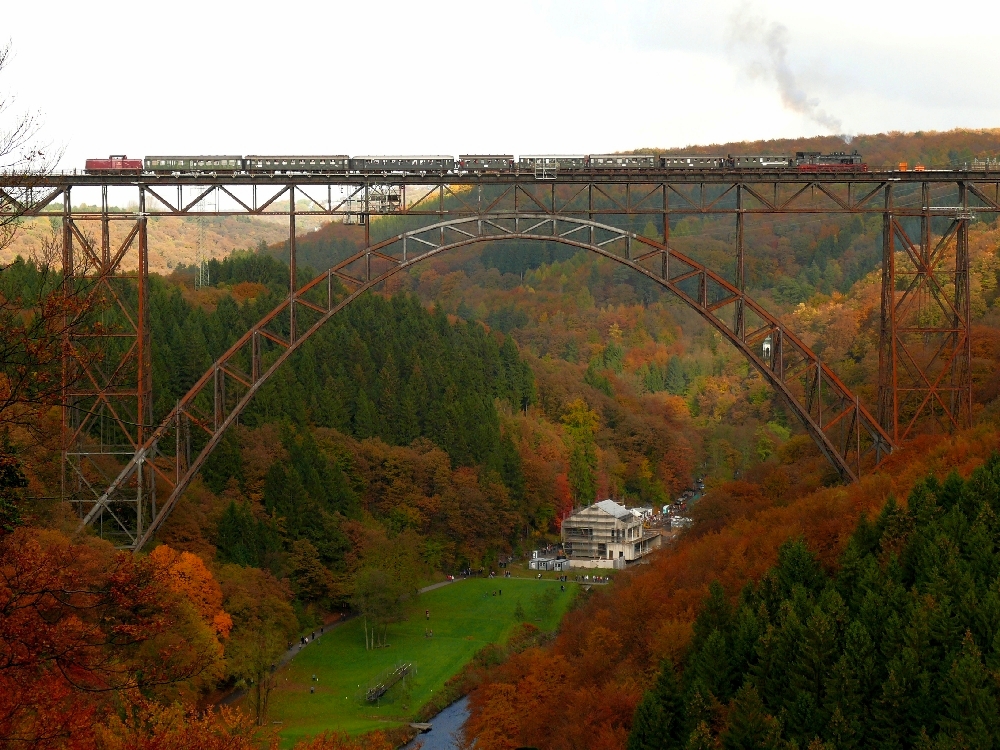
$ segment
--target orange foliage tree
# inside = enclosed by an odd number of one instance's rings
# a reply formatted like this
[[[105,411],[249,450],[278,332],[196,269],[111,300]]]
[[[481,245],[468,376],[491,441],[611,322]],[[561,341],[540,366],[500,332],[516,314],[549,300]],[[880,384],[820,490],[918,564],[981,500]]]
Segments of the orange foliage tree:
[[[120,714],[112,715],[107,724],[96,727],[96,750],[208,750],[259,750],[263,745],[275,750],[278,744],[273,734],[263,735],[249,716],[226,706],[220,707],[216,713],[200,713],[177,704],[166,706],[138,698]]]
[[[15,743],[38,748],[86,748],[94,746],[93,724],[104,716],[116,694],[137,689],[165,695],[176,692],[217,668],[221,655],[213,634],[197,631],[201,622],[191,618],[192,602],[170,590],[164,570],[149,559],[114,550],[109,544],[90,539],[77,544],[55,531],[18,529],[0,540],[0,747]]]
[[[295,746],[295,750],[394,750],[396,743],[392,742],[384,732],[377,731],[367,734],[353,737],[345,733],[333,732],[326,732],[311,739],[300,742]]]
[[[150,553],[150,560],[163,571],[167,584],[174,592],[184,595],[194,606],[203,620],[210,626],[217,635],[223,638],[227,637],[233,625],[231,616],[222,609],[223,595],[221,586],[199,557],[189,552],[179,552],[165,545],[161,545]]]

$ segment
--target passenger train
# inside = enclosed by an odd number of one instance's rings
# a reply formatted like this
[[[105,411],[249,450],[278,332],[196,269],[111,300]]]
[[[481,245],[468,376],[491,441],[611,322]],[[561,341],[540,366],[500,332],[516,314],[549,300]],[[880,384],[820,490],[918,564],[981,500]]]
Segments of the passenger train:
[[[106,159],[87,159],[85,169],[88,174],[148,174],[171,175],[207,173],[260,174],[380,174],[384,175],[525,174],[541,178],[553,178],[560,173],[593,173],[671,171],[680,170],[689,171],[796,170],[804,172],[865,172],[869,169],[858,152],[825,154],[814,152],[778,155],[625,154],[585,155],[536,155],[515,157],[511,155],[461,155],[456,159],[451,156],[365,156],[329,155],[269,156],[265,155],[147,156],[143,159],[131,159],[116,154]]]

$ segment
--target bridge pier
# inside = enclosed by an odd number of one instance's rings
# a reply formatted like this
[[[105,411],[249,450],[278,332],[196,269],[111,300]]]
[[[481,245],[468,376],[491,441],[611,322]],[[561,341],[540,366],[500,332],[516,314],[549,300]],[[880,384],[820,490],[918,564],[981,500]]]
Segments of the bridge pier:
[[[948,432],[972,425],[970,268],[968,245],[968,224],[973,218],[968,206],[969,184],[963,180],[956,182],[957,205],[933,206],[930,181],[920,184],[920,212],[901,216],[894,204],[894,186],[890,181],[884,188],[882,223],[882,282],[880,320],[878,418],[884,430],[898,443],[912,437],[917,426]],[[917,240],[907,223],[919,222]],[[939,239],[934,234],[935,223],[944,224]]]
[[[50,204],[62,197],[62,264],[67,294],[84,288],[104,305],[105,326],[93,335],[66,334],[62,374],[63,496],[123,547],[139,548],[148,540],[222,434],[255,391],[299,344],[346,303],[334,300],[337,283],[347,284],[350,300],[400,270],[437,253],[476,242],[531,238],[590,250],[629,266],[669,289],[730,340],[793,407],[811,435],[846,479],[853,478],[925,423],[949,431],[971,423],[969,223],[974,212],[1000,213],[1000,174],[963,171],[831,173],[827,172],[626,171],[525,174],[305,174],[55,175],[31,180],[24,205],[12,196],[17,186],[0,181],[0,213],[13,210],[20,216],[52,216]],[[196,214],[287,216],[289,223],[289,296],[224,355],[159,425],[153,425],[148,282],[148,216],[182,217]],[[745,235],[747,214],[880,216],[883,231],[876,419],[870,417],[858,398],[785,326],[746,295]],[[358,220],[364,227],[365,249],[322,276],[298,287],[295,227],[300,214]],[[722,216],[735,216],[735,272],[728,279],[671,249],[670,217]],[[371,215],[410,215],[419,226],[375,245],[371,242]],[[111,210],[108,188],[135,188],[138,210]],[[70,196],[75,187],[101,190],[101,208],[73,207]],[[662,219],[662,234],[655,240],[634,232],[634,221]],[[383,199],[386,190],[404,195],[408,185],[419,189],[415,202]],[[322,205],[308,195],[309,185],[328,188]],[[100,240],[94,241],[83,226],[100,221]],[[946,190],[955,197],[935,206],[931,198]],[[339,203],[331,196],[334,186],[348,193]],[[212,210],[199,211],[202,201],[212,194]],[[469,201],[455,185],[476,189]],[[300,211],[295,201],[298,193],[309,204]],[[287,195],[288,209],[276,204]]]

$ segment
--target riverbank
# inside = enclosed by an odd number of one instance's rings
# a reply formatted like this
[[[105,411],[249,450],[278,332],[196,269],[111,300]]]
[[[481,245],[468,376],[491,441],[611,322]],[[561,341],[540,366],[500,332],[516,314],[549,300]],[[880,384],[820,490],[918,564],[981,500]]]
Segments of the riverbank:
[[[419,735],[403,746],[402,750],[414,750],[418,747],[422,750],[456,750],[460,745],[458,739],[462,728],[469,714],[468,705],[468,697],[464,696],[447,707],[428,721],[432,724],[432,729],[428,732]]]

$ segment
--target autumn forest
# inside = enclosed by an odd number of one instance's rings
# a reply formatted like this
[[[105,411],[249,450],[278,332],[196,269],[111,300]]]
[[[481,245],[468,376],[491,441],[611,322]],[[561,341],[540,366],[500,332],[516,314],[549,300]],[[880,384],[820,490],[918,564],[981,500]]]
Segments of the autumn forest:
[[[110,314],[87,309],[87,296],[63,295],[63,281],[40,250],[56,230],[50,219],[26,220],[5,234],[0,279],[0,747],[92,750],[290,747],[268,710],[289,646],[333,623],[366,616],[391,633],[394,623],[423,617],[417,589],[467,571],[488,571],[560,541],[561,523],[574,509],[609,497],[625,505],[661,508],[703,478],[706,492],[690,508],[691,522],[643,564],[616,571],[607,585],[582,588],[553,634],[520,623],[509,638],[454,666],[448,697],[470,696],[461,742],[480,750],[843,749],[873,747],[930,750],[1000,747],[1000,227],[995,214],[981,213],[970,223],[973,413],[968,429],[923,428],[859,482],[844,484],[788,407],[739,352],[686,305],[653,282],[595,254],[554,243],[489,242],[432,257],[349,305],[292,355],[225,434],[148,549],[132,555],[77,527],[75,511],[60,501],[60,351],[68,319],[100,329]],[[880,215],[776,215],[750,216],[745,229],[747,287],[755,298],[801,337],[873,411],[877,400],[882,223]],[[200,220],[232,247],[208,262],[208,286],[185,255],[164,259],[149,276],[153,421],[162,419],[220,355],[288,292],[287,240],[213,218]],[[858,135],[851,144],[874,164],[955,165],[1000,155],[1000,130]],[[732,216],[671,218],[670,245],[727,277],[734,275]],[[299,277],[305,282],[363,246],[364,227],[335,222],[306,230],[298,240]],[[390,750],[409,740],[419,705],[408,716],[377,731],[330,731],[298,741],[298,750]],[[844,150],[842,139],[823,138],[690,147],[685,153],[757,153]],[[372,237],[399,233],[404,217],[374,219]],[[643,218],[632,230],[656,239],[664,227]],[[190,230],[160,227],[181,246]]]

